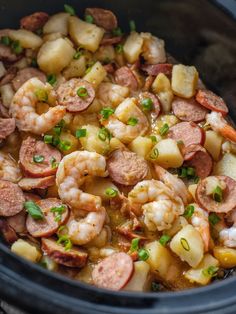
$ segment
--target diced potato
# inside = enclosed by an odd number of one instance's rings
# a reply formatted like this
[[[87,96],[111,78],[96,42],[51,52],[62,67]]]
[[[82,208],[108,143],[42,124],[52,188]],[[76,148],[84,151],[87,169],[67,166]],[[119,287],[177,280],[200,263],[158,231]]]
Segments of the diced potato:
[[[41,257],[41,254],[39,250],[33,245],[24,240],[20,239],[19,238],[16,242],[15,241],[11,247],[11,251],[16,254],[32,262],[36,262],[35,263],[39,261]]]
[[[45,42],[55,40],[59,38],[63,38],[63,35],[61,33],[57,32],[56,33],[52,33],[46,34],[43,36],[43,42]]]
[[[104,79],[106,77],[107,73],[105,69],[99,61],[93,65],[91,69],[83,78],[85,80],[89,82],[93,85],[94,88],[97,88]]]
[[[58,268],[58,264],[48,256],[47,257],[46,255],[42,257],[40,261],[40,264],[46,268],[47,269],[51,271],[56,271]]]
[[[195,184],[192,184],[188,186],[188,190],[192,196],[195,201],[195,197],[197,186],[199,185]]]
[[[209,130],[205,132],[206,138],[205,136],[205,141],[204,146],[206,149],[208,151],[215,161],[218,161],[221,150],[221,147],[223,140],[222,136],[221,136],[217,133],[215,131]]]
[[[66,132],[62,132],[60,136],[60,141],[62,141],[69,144],[71,149],[65,150],[60,149],[62,153],[65,155],[66,155],[74,151],[78,150],[78,149],[80,146],[79,142],[77,138],[71,134]],[[60,148],[60,146],[58,147]]]
[[[172,90],[174,94],[184,98],[191,98],[195,94],[199,76],[197,71],[195,67],[193,66],[187,66],[180,64],[173,66],[172,75],[172,82],[171,87],[172,85]]]
[[[109,145],[109,140],[106,136],[105,140],[102,140],[99,136],[101,129],[98,127],[91,125],[85,125],[81,127],[83,128],[81,129],[86,129],[86,135],[85,137],[81,137],[80,140],[82,147],[86,150],[93,152],[95,151],[96,152],[103,155],[107,154],[110,148]]]
[[[104,108],[105,107],[110,107],[115,108],[123,101],[128,97],[130,92],[128,87],[122,86],[108,82],[104,82],[99,85],[99,86],[97,90],[97,96]]]
[[[172,139],[163,139],[154,146],[149,155],[149,160],[157,163],[161,166],[165,168],[176,168],[180,167],[183,163],[183,157],[176,142]]]
[[[213,253],[215,257],[219,262],[221,267],[226,268],[231,268],[236,267],[236,249],[226,247],[222,247],[218,246],[213,249]]]
[[[169,128],[173,126],[179,122],[179,120],[175,115],[171,114],[167,114],[165,115],[160,115],[158,118],[156,122],[155,129],[156,132],[159,133],[161,128],[165,125],[163,124],[168,124]]]
[[[235,155],[230,153],[226,153],[219,162],[217,162],[214,168],[214,174],[217,175],[223,175],[228,176],[236,180],[236,157]]]
[[[98,114],[101,111],[102,107],[102,106],[99,100],[95,98],[91,105],[87,108],[85,112],[88,113],[94,113]]]
[[[112,139],[111,137],[110,144],[110,151],[115,151],[113,150],[125,148],[125,145],[118,139],[114,137]]]
[[[11,84],[5,84],[7,85],[0,86],[0,91],[2,102],[5,107],[9,108],[10,105],[12,101],[13,95],[14,97],[14,92]]]
[[[184,275],[190,282],[195,282],[202,285],[207,285],[211,280],[211,276],[207,274],[207,269],[212,266],[214,267],[218,267],[220,265],[219,264],[218,260],[213,257],[212,255],[208,254],[206,254],[201,262],[198,266],[197,268],[193,268],[185,272]]]
[[[9,32],[9,36],[12,40],[17,41],[19,41],[22,47],[25,48],[36,49],[40,47],[42,45],[43,41],[39,36],[34,33],[24,29],[21,29],[17,30],[12,30]]]
[[[84,75],[86,70],[86,60],[85,56],[81,56],[80,58],[76,60],[74,58],[71,62],[64,70],[63,72],[63,76],[68,80],[71,78],[78,77],[80,77]]]
[[[111,45],[103,45],[99,47],[94,56],[95,56],[95,59],[102,62],[107,62],[111,61],[115,59],[115,50],[113,46]]]
[[[169,270],[169,267],[172,262],[172,257],[168,249],[162,245],[157,241],[153,241],[145,245],[145,250],[146,248],[149,253],[149,258],[145,261],[150,265],[151,271],[156,272],[162,277],[166,276]]]
[[[124,54],[126,58],[129,63],[133,63],[137,61],[139,58],[140,53],[141,55],[143,43],[143,38],[136,32],[131,32],[131,33],[127,38],[123,48],[124,50]]]
[[[96,178],[92,178],[92,180],[90,180],[86,181],[84,188],[84,191],[90,194],[99,196],[104,200],[108,200],[111,198],[105,194],[107,188],[112,188],[118,191],[120,190],[113,184],[111,180],[107,178],[102,178],[98,177]]]
[[[69,65],[75,53],[75,51],[71,46],[65,39],[60,38],[53,41],[49,41],[43,44],[39,51],[37,58],[37,62],[41,70],[42,70],[47,73],[58,73],[62,70],[67,66]]]
[[[29,60],[26,58],[21,58],[20,60],[14,63],[14,67],[18,67],[16,68],[21,69],[28,67],[29,65]]]
[[[74,16],[69,17],[69,33],[74,42],[79,46],[81,46],[86,49],[92,52],[95,52],[98,48],[103,36],[105,32],[105,30],[93,24],[85,22]]]
[[[171,104],[173,99],[173,93],[171,89],[171,84],[169,79],[163,73],[159,73],[161,74],[158,74],[154,81],[152,85],[152,88],[153,92],[157,94],[159,99],[161,103],[163,112],[166,113],[170,112],[171,108]]]
[[[129,144],[129,149],[134,152],[138,155],[144,158],[146,157],[152,148],[153,147],[153,143],[151,139],[146,137],[138,136]]]
[[[0,61],[0,78],[1,78],[6,74],[6,70],[2,61]]]
[[[72,122],[69,128],[74,135],[76,131],[76,130],[82,128],[83,125],[93,125],[98,127],[100,126],[98,118],[96,113],[90,113],[92,114],[84,113],[78,113],[80,114],[75,114]]]
[[[165,234],[170,235],[168,236],[172,237],[178,232],[185,226],[189,223],[188,222],[183,216],[178,216],[174,222],[171,228],[167,230],[165,230]]]
[[[150,268],[149,264],[144,261],[138,261],[134,263],[134,272],[130,280],[126,286],[125,285],[124,290],[133,291],[145,291],[147,290],[148,282],[148,276]]]
[[[70,14],[62,12],[51,16],[44,26],[43,29],[43,33],[46,34],[50,33],[54,33],[58,32],[64,35],[67,35],[68,33],[68,22],[70,15]]]
[[[186,261],[190,266],[195,267],[200,263],[203,257],[204,247],[202,238],[200,234],[192,225],[188,224],[181,229],[172,239],[170,243],[170,247],[173,252],[177,255],[179,256],[182,261]]]

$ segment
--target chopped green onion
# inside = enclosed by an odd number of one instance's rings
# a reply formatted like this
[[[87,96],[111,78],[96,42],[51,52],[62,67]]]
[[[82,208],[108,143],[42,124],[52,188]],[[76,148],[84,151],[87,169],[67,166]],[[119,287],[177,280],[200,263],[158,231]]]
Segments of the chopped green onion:
[[[134,117],[130,117],[127,122],[128,125],[134,126],[138,123],[138,119]]]
[[[190,251],[190,247],[188,242],[185,238],[181,238],[180,241],[181,244],[184,249],[184,250],[189,251]]]
[[[208,219],[211,225],[214,226],[222,219],[215,213],[210,213]]]
[[[186,218],[191,218],[193,214],[195,209],[193,205],[188,205],[185,210],[183,216]]]
[[[123,52],[123,47],[125,47],[121,44],[117,44],[115,47],[115,51],[120,54],[121,53]]]
[[[169,126],[166,122],[160,129],[159,132],[161,136],[163,136],[167,134],[169,130]]]
[[[71,15],[75,15],[75,11],[73,7],[67,4],[64,4],[64,8],[65,12],[70,14]]]
[[[168,235],[162,235],[160,239],[159,240],[159,241],[163,246],[167,246],[165,245],[170,241],[171,237]]]
[[[114,113],[114,109],[113,108],[105,107],[107,108],[103,108],[100,112],[101,116],[102,114],[102,119],[105,120],[107,120],[110,116],[111,115]]]
[[[130,250],[131,253],[137,251],[138,251],[139,248],[139,244],[140,238],[134,238],[133,240],[132,238]]]
[[[44,160],[45,159],[44,156],[40,155],[34,155],[33,157],[33,161],[36,163],[42,163]]]
[[[196,176],[195,169],[192,167],[181,167],[177,169],[178,176],[181,178],[186,178],[190,179],[193,178],[194,180],[199,177]]]
[[[52,145],[56,146],[60,144],[60,140],[58,136],[54,136],[53,138]]]
[[[12,41],[11,41],[10,37],[6,36],[2,36],[4,37],[1,37],[1,43],[7,46],[9,46],[10,45]]]
[[[65,205],[60,205],[62,206],[53,207],[49,210],[53,213],[56,213],[57,214],[55,218],[55,222],[57,222],[61,221],[62,217],[62,215],[65,211],[66,207]]]
[[[90,72],[92,68],[95,63],[95,61],[92,61],[88,63],[87,64],[86,66],[87,68],[85,72],[85,74],[89,73]]]
[[[53,129],[53,132],[57,135],[59,136],[61,134],[62,130],[63,129],[59,126],[55,126]]]
[[[217,273],[219,269],[219,267],[215,266],[210,266],[207,268],[202,270],[203,275],[207,277],[213,277],[217,276]]]
[[[65,251],[67,251],[71,249],[73,245],[72,244],[71,240],[69,239],[68,235],[62,235],[62,237],[61,235],[57,241],[58,244],[62,244],[65,248]]]
[[[90,15],[85,15],[85,20],[87,23],[91,23],[91,25],[94,21],[94,18]]]
[[[47,81],[50,85],[54,85],[56,83],[57,79],[55,74],[49,74],[47,77]]]
[[[223,197],[223,193],[221,188],[222,187],[218,186],[213,190],[213,199],[217,202],[222,202]]]
[[[59,237],[67,233],[68,233],[68,227],[65,225],[61,225],[58,230],[57,233],[58,237]]]
[[[129,23],[130,31],[133,32],[131,31],[136,31],[136,25],[134,20],[130,20]]]
[[[53,142],[53,136],[51,135],[44,135],[44,142],[47,144],[52,144]]]
[[[154,292],[156,292],[160,290],[160,284],[154,281],[151,283],[151,290]]]
[[[35,91],[35,95],[39,101],[46,102],[48,100],[48,96],[47,92],[43,89],[39,89]]]
[[[51,157],[50,162],[52,170],[53,169],[57,168],[59,164],[60,163],[56,162],[56,158],[55,157]]]
[[[73,58],[77,60],[78,59],[80,58],[83,53],[80,49],[82,48],[78,48],[75,54],[74,54]]]
[[[58,145],[59,145],[59,149],[61,149],[63,151],[67,151],[71,149],[71,143],[68,141],[60,141]]]
[[[11,47],[12,51],[16,54],[18,54],[22,53],[23,49],[19,41],[14,41],[11,43]]]
[[[105,191],[105,195],[107,195],[107,196],[112,198],[117,196],[118,195],[118,191],[116,189],[112,188],[107,188]]]
[[[178,168],[177,171],[179,177],[182,178],[186,178],[187,176],[187,169],[184,167],[180,167],[182,168]]]
[[[152,140],[153,143],[157,143],[157,139],[155,135],[152,135],[148,137]]]
[[[149,155],[150,159],[154,160],[157,159],[157,158],[159,154],[159,152],[157,148],[154,148],[150,154],[150,157]]]
[[[77,90],[77,94],[80,98],[84,98],[88,96],[88,92],[86,88],[85,87],[81,87]]]
[[[106,141],[107,137],[107,133],[104,129],[100,129],[98,133],[98,138],[102,141]]]
[[[199,181],[201,179],[197,176],[196,176],[192,179],[194,179],[194,182],[196,185]]]
[[[35,202],[31,201],[27,201],[24,203],[24,207],[31,217],[36,220],[40,220],[44,218],[44,215],[41,209]]]
[[[195,169],[191,167],[187,167],[187,176],[189,176],[194,177],[195,175]]]
[[[123,33],[120,27],[119,27],[117,28],[116,28],[112,30],[112,34],[115,36],[122,36],[123,34]]]
[[[143,108],[144,111],[149,111],[153,109],[153,102],[151,98],[144,98],[141,102],[141,104]]]
[[[38,66],[37,59],[36,58],[32,58],[31,62],[31,66],[35,68],[39,67]]]
[[[149,253],[146,249],[142,248],[138,250],[138,256],[140,260],[145,261],[149,258]]]
[[[86,137],[87,131],[86,129],[79,129],[77,130],[76,131],[76,135],[75,133],[76,138],[79,138]]]

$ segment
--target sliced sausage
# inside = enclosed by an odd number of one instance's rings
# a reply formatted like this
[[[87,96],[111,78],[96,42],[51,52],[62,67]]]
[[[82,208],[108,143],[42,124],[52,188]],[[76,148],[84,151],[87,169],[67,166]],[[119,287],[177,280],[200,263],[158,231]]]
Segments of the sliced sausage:
[[[10,118],[9,111],[8,113],[8,108],[5,107],[1,102],[0,100],[0,117],[6,118]]]
[[[188,146],[193,144],[197,144],[201,145],[204,143],[205,137],[205,133],[203,129],[193,122],[182,122],[175,125],[170,128],[168,133],[168,137],[173,139],[177,141],[182,141],[185,146]]]
[[[15,232],[20,233],[25,233],[26,231],[26,217],[27,215],[25,210],[23,209],[21,212],[11,217],[9,217],[8,216],[7,221],[9,225]]]
[[[184,160],[187,161],[192,159],[196,153],[196,152],[201,151],[206,151],[204,147],[200,145],[198,145],[192,144],[194,145],[190,145],[186,147],[183,147],[182,152],[184,156]]]
[[[26,226],[29,233],[34,237],[48,237],[55,233],[59,227],[61,225],[65,223],[68,218],[69,212],[67,206],[65,206],[61,201],[61,200],[54,198],[49,198],[47,199],[43,199],[36,202],[36,203],[41,209],[44,215],[44,219],[37,220],[33,219],[33,217],[28,214],[26,222]],[[61,220],[57,221],[55,220],[56,216],[56,213],[51,212],[51,208],[58,207],[62,206],[63,204],[65,207],[65,209],[63,213],[62,212]]]
[[[107,161],[107,168],[110,176],[114,182],[124,185],[134,185],[140,181],[145,178],[149,170],[147,162],[141,157],[134,153],[129,151],[119,150],[115,150],[110,156]]]
[[[0,81],[0,86],[5,85],[11,82],[14,78],[15,77],[18,70],[16,67],[13,66],[11,67],[7,70],[7,72],[4,76]]]
[[[95,97],[95,92],[93,86],[88,82],[84,80],[76,78],[74,78],[60,85],[57,91],[57,95],[59,104],[65,106],[68,111],[73,112],[78,112],[83,111],[89,107],[89,106],[93,101]]]
[[[194,98],[188,99],[184,99],[176,96],[172,103],[172,108],[173,112],[180,120],[184,121],[188,121],[199,122],[204,120],[208,111],[207,109],[199,105]]]
[[[87,261],[88,255],[83,249],[74,247],[67,251],[65,251],[65,249],[62,244],[57,244],[55,240],[52,239],[42,238],[42,247],[41,247],[44,253],[45,253],[52,259],[57,263],[69,267],[83,267],[85,266]]]
[[[5,219],[0,219],[0,233],[8,244],[11,244],[15,242],[18,238],[16,233],[11,227]]]
[[[40,200],[42,198],[36,194],[31,193],[27,192],[24,192],[25,200],[28,201],[33,201],[35,202]]]
[[[92,278],[95,285],[99,287],[118,291],[122,289],[126,285],[130,279],[133,273],[134,267],[132,258],[126,253],[121,252],[119,253],[115,253],[109,256],[96,265],[92,273]]]
[[[55,181],[55,176],[47,176],[49,177],[37,178],[22,178],[18,183],[18,184],[22,190],[27,191],[34,189],[45,189],[49,187],[50,186],[54,185]]]
[[[13,216],[17,214],[21,211],[23,210],[23,208],[25,200],[24,195],[22,191],[17,184],[15,184],[9,181],[0,180],[0,216],[4,216],[6,217]]]
[[[27,139],[23,141],[20,149],[19,158],[21,167],[25,175],[28,176],[37,178],[42,177],[46,177],[55,174],[57,169],[53,166],[61,161],[61,154],[58,150],[43,142],[32,137],[28,137]],[[42,161],[37,163],[36,159],[39,155]]]
[[[91,15],[93,18],[96,25],[103,28],[108,31],[110,31],[116,28],[117,28],[118,24],[117,19],[113,12],[109,10],[107,10],[100,8],[86,8],[85,13],[87,15]]]
[[[211,156],[207,153],[207,151],[203,149],[204,150],[199,150],[195,152],[191,159],[184,163],[189,167],[191,167],[195,168],[196,174],[199,178],[203,179],[210,175],[211,171],[212,171],[213,163]]]
[[[112,63],[108,63],[110,64],[103,65],[103,66],[107,73],[112,74],[115,72],[115,65]]]
[[[17,74],[12,81],[12,84],[15,91],[17,91],[25,82],[34,77],[36,77],[44,83],[46,82],[46,78],[45,74],[41,71],[35,68],[31,67],[29,67],[19,70]]]
[[[8,136],[14,132],[15,128],[15,119],[13,118],[5,118],[7,119],[0,118],[0,141],[7,138]]]
[[[112,36],[109,34],[104,34],[104,35],[101,41],[100,45],[113,45],[121,43],[121,42],[123,38],[122,36]]]
[[[168,63],[161,63],[159,64],[155,64],[151,65],[143,64],[141,67],[141,69],[149,75],[154,76],[156,76],[161,73],[165,74],[165,75],[170,77],[172,73],[172,71],[173,65]]]
[[[223,192],[223,198],[222,202],[217,202],[213,199],[211,195],[206,195],[206,183],[207,178],[201,181],[198,185],[196,192],[196,199],[198,204],[206,210],[210,212],[222,213],[226,213],[230,211],[236,207],[236,181],[231,178],[227,176],[216,176],[219,180],[223,180],[226,184],[226,188]]]
[[[36,12],[28,16],[23,17],[20,21],[20,27],[33,32],[34,32],[43,27],[46,22],[48,21],[49,17],[49,15],[45,12]]]
[[[144,91],[148,91],[150,90],[153,83],[155,79],[155,77],[150,75],[145,79],[145,81],[143,89]]]
[[[204,107],[213,111],[219,112],[225,115],[228,113],[228,108],[226,104],[222,98],[211,91],[209,90],[201,89],[197,92],[196,97],[196,99],[198,103],[202,105]]]
[[[9,46],[8,46],[1,44],[0,45],[0,61],[7,62],[11,63],[17,61],[22,56],[14,54]]]
[[[141,106],[143,109],[142,105],[142,101],[145,99],[149,99],[147,98],[151,99],[153,106],[152,114],[153,112],[155,115],[155,117],[158,117],[160,113],[161,109],[161,105],[159,99],[153,94],[149,92],[144,92],[139,95],[139,101],[141,105]]]
[[[120,68],[114,73],[114,76],[115,80],[118,85],[125,86],[131,89],[132,90],[137,90],[138,88],[138,82],[134,74],[131,69],[130,69],[126,66],[124,66]]]

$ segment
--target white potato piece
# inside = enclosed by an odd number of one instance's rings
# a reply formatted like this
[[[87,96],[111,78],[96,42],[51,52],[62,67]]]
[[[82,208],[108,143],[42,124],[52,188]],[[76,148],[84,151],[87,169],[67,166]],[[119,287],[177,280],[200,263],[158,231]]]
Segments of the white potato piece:
[[[43,33],[45,34],[54,33],[58,32],[64,35],[67,35],[68,33],[68,22],[70,15],[70,14],[62,12],[51,16],[44,26],[43,29]]]
[[[147,137],[139,136],[138,135],[129,145],[129,149],[134,152],[138,155],[144,158],[149,154],[153,146],[153,143],[151,139]]]
[[[28,67],[30,63],[28,59],[27,58],[23,58],[18,61],[14,63],[14,67],[18,67],[16,68],[21,69]]]
[[[13,30],[9,31],[9,36],[12,40],[17,41],[19,41],[22,47],[25,48],[36,49],[40,47],[42,45],[43,41],[39,36],[32,32],[24,29],[21,29],[17,30]]]
[[[117,149],[125,149],[126,147],[120,140],[114,137],[112,137],[110,141],[110,150],[111,152]]]
[[[106,77],[107,73],[105,69],[99,61],[97,61],[92,67],[90,71],[83,77],[83,79],[92,84],[94,88],[97,88],[104,79]]]
[[[152,85],[152,90],[158,97],[161,103],[163,112],[165,113],[169,113],[171,109],[171,104],[174,96],[171,88],[171,84],[170,81],[166,75],[162,73],[158,74],[154,81]]]
[[[60,151],[64,154],[63,155],[71,154],[69,153],[76,151],[80,147],[80,143],[76,137],[71,134],[66,132],[62,132],[60,136],[60,140],[64,142],[69,144],[70,145],[70,149],[66,150],[62,150]],[[60,144],[59,147],[60,149]]]
[[[107,62],[111,61],[115,59],[115,50],[113,46],[111,45],[103,45],[99,47],[94,56],[96,60],[103,62]]]
[[[217,259],[215,258],[210,254],[206,254],[201,262],[198,266],[197,268],[193,268],[189,270],[184,273],[185,278],[186,278],[191,282],[195,282],[202,285],[206,285],[211,281],[211,277],[212,276],[208,275],[207,271],[209,267],[218,267],[219,265],[219,263]]]
[[[157,163],[161,166],[165,168],[176,168],[180,167],[183,163],[183,157],[176,142],[172,139],[163,139],[155,145],[151,151],[149,156],[149,160]]]
[[[92,178],[92,180],[87,180],[84,187],[84,191],[90,194],[97,195],[95,196],[99,196],[104,200],[108,200],[111,198],[105,194],[106,190],[106,189],[111,188],[117,191],[119,191],[119,189],[114,185],[110,179],[106,178],[105,178],[95,177],[97,178]]]
[[[49,41],[43,44],[38,53],[37,60],[40,69],[47,73],[54,73],[54,74],[58,73],[63,70],[66,66],[68,66],[72,59],[75,53],[75,51],[68,42],[67,40],[60,38],[57,39],[53,41]]]
[[[59,38],[63,38],[63,35],[61,33],[57,32],[53,33],[45,34],[43,37],[43,42],[55,40]]]
[[[85,56],[82,56],[78,59],[73,59],[69,65],[63,70],[63,76],[68,80],[71,78],[77,77],[81,77],[85,74],[86,68],[86,60]]]
[[[158,134],[160,131],[160,129],[165,125],[163,124],[168,124],[169,128],[173,126],[179,122],[179,120],[175,115],[171,114],[166,114],[164,115],[160,115],[157,119],[155,127],[155,130]]]
[[[204,148],[208,151],[215,161],[218,161],[221,151],[221,146],[223,141],[223,137],[214,131],[213,130],[209,130],[205,132],[206,137],[205,138]]]
[[[102,107],[102,106],[99,100],[95,98],[91,105],[83,112],[86,113],[94,113],[98,114],[101,111]]]
[[[203,241],[201,236],[200,234],[192,225],[188,224],[181,229],[172,239],[170,243],[170,247],[173,252],[177,255],[179,256],[182,261],[186,261],[190,266],[195,267],[200,263],[203,257],[204,249]]]
[[[7,84],[5,85],[4,85],[0,87],[0,91],[2,102],[5,107],[9,108],[10,105],[12,101],[13,95],[14,97],[14,92],[11,84]]]
[[[69,19],[69,33],[74,42],[79,46],[80,46],[92,52],[95,52],[98,48],[103,36],[105,32],[105,30],[99,27],[98,27],[94,24],[88,23],[72,15]]]
[[[84,113],[75,114],[72,122],[69,127],[70,131],[74,134],[75,134],[76,130],[82,128],[82,126],[87,125],[93,125],[99,127],[100,127],[100,125],[97,114],[95,113],[88,113],[82,112]]]
[[[138,261],[134,263],[134,272],[130,280],[123,290],[132,291],[146,291],[148,287],[148,277],[150,268],[149,264],[144,261]]]
[[[196,184],[192,184],[188,186],[188,190],[192,196],[195,201],[196,197],[195,199],[196,191],[198,185]]]
[[[128,87],[123,86],[115,84],[108,82],[102,82],[99,86],[97,90],[97,96],[101,103],[103,107],[110,107],[115,108],[123,101],[128,97],[130,92]]]
[[[215,257],[219,262],[221,267],[226,268],[231,268],[236,267],[236,249],[232,248],[217,246],[213,248],[213,253]]]
[[[16,242],[15,241],[11,247],[11,251],[16,254],[32,262],[38,262],[41,257],[41,254],[39,250],[33,245],[24,240],[20,239],[19,238]]]
[[[219,162],[217,162],[214,168],[214,175],[223,175],[228,176],[235,180],[236,180],[236,157],[235,155],[230,153],[226,153]]]
[[[188,222],[183,216],[178,216],[180,217],[177,217],[173,224],[171,228],[167,230],[165,230],[165,234],[170,235],[168,236],[172,237],[178,232],[185,226],[189,223]]]
[[[125,57],[129,63],[135,63],[138,59],[142,51],[143,41],[144,41],[140,34],[139,34],[136,32],[131,32],[131,33],[127,38],[123,47]]]
[[[171,87],[172,85],[172,90],[174,94],[184,98],[190,98],[195,95],[197,85],[199,76],[197,71],[195,67],[193,66],[187,66],[180,64],[173,66],[172,75],[172,82]]]

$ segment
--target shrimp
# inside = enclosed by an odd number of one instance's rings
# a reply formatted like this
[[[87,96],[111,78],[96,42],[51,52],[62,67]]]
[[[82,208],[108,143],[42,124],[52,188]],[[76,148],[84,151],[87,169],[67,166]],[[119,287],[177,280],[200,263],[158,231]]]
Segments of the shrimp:
[[[71,206],[74,211],[78,210],[93,211],[100,209],[101,205],[101,197],[86,193],[80,190],[80,186],[84,183],[85,179],[88,175],[95,176],[106,177],[108,174],[106,170],[106,162],[105,157],[95,152],[83,151],[75,151],[65,156],[60,163],[57,171],[56,178],[56,182],[58,187],[58,191],[60,198],[70,206]]]
[[[145,180],[138,183],[128,195],[128,198],[131,208],[135,209],[136,211],[142,209],[144,217],[144,222],[150,231],[158,230],[159,231],[165,230],[170,228],[175,219],[180,215],[184,213],[184,205],[182,199],[178,196],[168,187],[160,181],[154,180]]]
[[[154,165],[155,172],[157,176],[158,179],[165,183],[165,185],[169,187],[171,189],[183,200],[184,204],[187,204],[191,198],[191,197],[185,185],[182,180],[173,175],[163,168],[158,165]]]
[[[97,210],[92,212],[86,213],[86,215],[84,218],[74,219],[70,220],[67,226],[68,226],[68,234],[70,239],[74,244],[81,245],[87,244],[98,236],[102,230],[105,221],[106,215],[106,211],[104,207],[100,207]]]
[[[111,82],[104,82],[99,85],[97,92],[97,97],[101,103],[103,107],[109,107],[116,108],[121,102],[125,100],[125,98],[129,96],[129,89],[128,87],[110,83]]]
[[[164,41],[163,40],[151,35],[150,33],[141,33],[141,37],[142,37],[144,41],[143,44],[143,56],[145,60],[146,60],[148,64],[152,64],[163,63],[166,61],[166,56],[165,52]]]
[[[46,102],[52,106],[56,104],[56,94],[51,85],[47,83],[45,84],[41,82],[38,78],[31,78],[22,85],[15,94],[12,100],[10,107],[10,113],[16,120],[16,124],[19,130],[41,135],[53,128],[63,117],[66,113],[66,109],[62,106],[58,105],[54,107],[50,107],[48,111],[40,115],[36,111],[36,107],[38,103]]]
[[[225,227],[226,228],[221,229],[219,233],[219,239],[222,244],[228,247],[236,247],[236,209],[235,209],[230,212],[229,220],[230,219],[233,223],[233,225],[229,228],[226,227],[226,224]]]
[[[214,131],[218,132],[225,138],[231,141],[236,143],[236,130],[230,125],[228,123],[223,117],[221,113],[213,111],[211,113],[206,116],[206,121],[211,127]]]
[[[194,211],[190,219],[190,221],[193,226],[200,234],[203,240],[205,252],[207,252],[209,249],[210,235],[210,228],[208,218],[208,212],[207,212],[201,208],[195,203],[189,205],[195,206],[194,207]]]
[[[14,183],[18,182],[21,178],[21,173],[17,163],[16,162],[10,155],[2,152],[0,152],[0,179],[13,182]]]
[[[109,131],[114,137],[118,138],[121,142],[125,143],[129,143],[139,135],[144,135],[149,128],[149,124],[147,119],[144,113],[140,110],[136,104],[136,98],[127,98],[117,107],[113,115],[112,115],[106,120],[102,120],[101,122]]]

